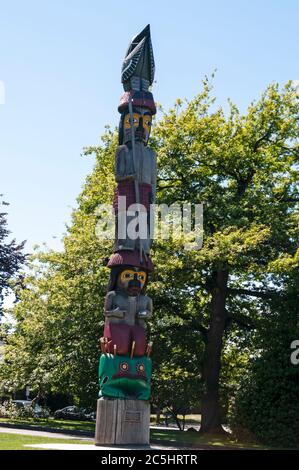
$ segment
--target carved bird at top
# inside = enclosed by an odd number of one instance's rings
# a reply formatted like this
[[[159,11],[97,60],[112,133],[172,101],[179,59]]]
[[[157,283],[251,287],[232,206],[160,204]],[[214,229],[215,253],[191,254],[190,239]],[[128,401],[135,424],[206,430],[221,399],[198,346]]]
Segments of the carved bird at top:
[[[153,83],[155,70],[155,65],[151,40],[150,31],[150,25],[147,25],[142,31],[131,40],[123,62],[122,68],[121,79],[125,91],[135,90],[136,91],[147,91],[149,87]]]

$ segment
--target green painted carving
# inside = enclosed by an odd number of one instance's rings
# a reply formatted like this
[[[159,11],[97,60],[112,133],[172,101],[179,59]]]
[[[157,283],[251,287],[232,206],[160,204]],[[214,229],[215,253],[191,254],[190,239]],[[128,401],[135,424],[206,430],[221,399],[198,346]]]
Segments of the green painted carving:
[[[151,371],[152,367],[150,358],[146,356],[132,358],[125,356],[115,356],[111,354],[102,354],[99,363],[99,382],[100,390],[99,397],[105,397],[127,399],[150,400],[150,389]]]

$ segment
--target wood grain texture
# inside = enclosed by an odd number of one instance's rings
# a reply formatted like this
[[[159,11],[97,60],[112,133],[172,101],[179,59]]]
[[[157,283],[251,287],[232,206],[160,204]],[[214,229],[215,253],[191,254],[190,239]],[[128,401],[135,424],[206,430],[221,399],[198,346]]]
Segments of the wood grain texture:
[[[140,445],[149,445],[150,417],[150,403],[140,400],[127,400],[100,398],[97,402],[97,411],[95,441],[95,445],[125,445],[129,444]]]

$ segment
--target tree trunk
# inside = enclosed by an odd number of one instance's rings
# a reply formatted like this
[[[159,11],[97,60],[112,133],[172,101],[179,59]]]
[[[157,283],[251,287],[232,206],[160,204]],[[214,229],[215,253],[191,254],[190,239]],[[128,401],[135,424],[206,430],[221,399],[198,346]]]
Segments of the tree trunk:
[[[157,405],[156,412],[156,424],[159,425],[161,424],[161,408],[158,406]]]
[[[221,416],[219,400],[219,379],[221,364],[222,338],[225,326],[225,321],[226,317],[225,310],[226,297],[227,293],[228,271],[218,271],[213,273],[214,284],[212,288],[211,313],[210,320],[210,325],[207,336],[207,341],[205,347],[202,376],[204,389],[204,393],[202,399],[202,412],[200,433],[224,433],[221,423]]]

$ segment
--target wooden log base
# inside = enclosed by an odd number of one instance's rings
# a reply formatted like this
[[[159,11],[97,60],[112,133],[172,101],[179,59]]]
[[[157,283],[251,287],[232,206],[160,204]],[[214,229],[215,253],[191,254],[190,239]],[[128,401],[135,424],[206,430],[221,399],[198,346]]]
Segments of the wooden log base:
[[[101,398],[97,402],[97,410],[95,440],[95,445],[127,445],[131,444],[136,445],[149,445],[150,429],[150,402],[139,400],[115,399]]]

